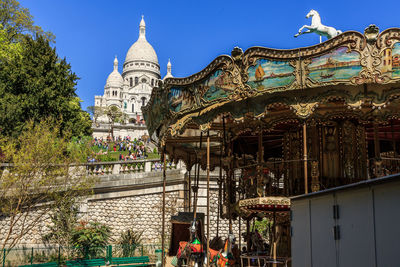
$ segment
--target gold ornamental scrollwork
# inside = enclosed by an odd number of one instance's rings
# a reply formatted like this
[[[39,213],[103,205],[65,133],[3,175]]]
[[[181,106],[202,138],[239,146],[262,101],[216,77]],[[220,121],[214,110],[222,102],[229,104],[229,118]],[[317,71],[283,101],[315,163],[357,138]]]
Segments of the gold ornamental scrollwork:
[[[304,119],[308,117],[312,114],[316,107],[318,107],[318,102],[314,102],[310,103],[301,103],[290,105],[290,108],[294,110],[297,116]]]
[[[290,199],[285,197],[275,197],[272,196],[268,197],[261,197],[257,198],[240,200],[239,203],[239,207],[245,207],[261,205],[275,205],[286,206],[290,206]]]
[[[250,86],[245,83],[248,79],[248,75],[245,70],[246,70],[246,62],[243,57],[243,51],[240,47],[235,47],[231,53],[232,60],[232,64],[227,64],[226,71],[231,75],[234,86],[234,92],[228,97],[232,100],[238,101],[244,99],[254,96],[257,93]]]
[[[361,52],[361,57],[360,62],[362,69],[358,76],[351,78],[351,83],[358,85],[366,83],[385,83],[391,80],[388,75],[384,75],[379,68],[382,62],[381,51],[379,47],[376,42],[378,37],[379,29],[375,25],[371,25],[365,29],[364,34],[366,41],[366,45]]]

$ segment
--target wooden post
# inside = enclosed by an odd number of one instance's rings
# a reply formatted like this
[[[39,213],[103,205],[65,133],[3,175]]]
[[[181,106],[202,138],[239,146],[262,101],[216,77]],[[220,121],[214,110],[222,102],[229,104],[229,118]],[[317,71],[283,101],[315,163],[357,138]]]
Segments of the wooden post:
[[[308,182],[307,157],[307,132],[306,127],[307,129],[306,123],[304,120],[303,129],[303,148],[304,166],[304,178],[305,194],[308,194]]]
[[[164,250],[165,242],[165,205],[166,183],[166,146],[164,145],[162,156],[163,162],[163,186],[162,205],[163,205],[162,210],[162,267],[165,267],[165,248]]]
[[[207,257],[207,266],[209,266],[210,259],[209,258],[209,250],[210,228],[210,193],[209,195],[210,187],[210,162],[210,143],[209,130],[207,133],[207,251],[206,249]]]

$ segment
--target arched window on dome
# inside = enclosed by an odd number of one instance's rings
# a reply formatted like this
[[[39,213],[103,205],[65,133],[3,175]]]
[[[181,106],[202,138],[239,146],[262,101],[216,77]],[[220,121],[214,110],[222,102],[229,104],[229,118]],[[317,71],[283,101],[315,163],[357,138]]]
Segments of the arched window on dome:
[[[132,112],[134,112],[134,104],[132,102]]]
[[[154,79],[151,79],[151,86],[154,86]]]
[[[130,78],[130,87],[134,86],[133,85],[133,80],[131,76]]]
[[[137,85],[139,81],[139,78],[137,77],[135,77],[135,85]]]
[[[142,78],[141,82],[144,83],[146,83],[148,81],[144,78]]]
[[[144,97],[141,98],[142,102],[142,106],[145,106],[146,98]]]

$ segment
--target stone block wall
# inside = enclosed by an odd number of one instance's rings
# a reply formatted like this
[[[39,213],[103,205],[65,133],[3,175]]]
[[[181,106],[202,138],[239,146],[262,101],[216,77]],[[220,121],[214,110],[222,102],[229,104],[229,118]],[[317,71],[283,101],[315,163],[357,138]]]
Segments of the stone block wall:
[[[117,188],[105,193],[97,193],[89,199],[87,199],[81,210],[81,219],[88,221],[96,221],[110,226],[112,231],[112,243],[118,242],[121,234],[124,230],[132,229],[136,231],[143,232],[142,238],[142,242],[148,244],[161,244],[162,216],[162,184],[153,184],[144,188],[140,184],[138,188],[134,186],[129,190]],[[184,175],[174,174],[175,179],[170,175],[171,184],[167,186],[166,192],[166,229],[167,247],[171,232],[171,224],[170,219],[172,215],[176,215],[180,211],[185,211],[184,194],[185,182]],[[42,236],[48,233],[48,227],[51,223],[48,216],[44,216],[22,239],[18,246],[43,246]],[[217,185],[215,181],[210,184],[210,235],[211,239],[216,236],[217,232],[218,204],[218,194]],[[205,181],[201,181],[199,189],[198,206],[198,212],[203,212],[206,216],[206,205],[207,201]],[[4,239],[9,228],[9,218],[2,216],[0,219],[0,240]],[[229,227],[229,221],[224,219],[219,219],[219,236],[223,238],[227,238]],[[238,220],[233,220],[233,231],[237,239],[239,238],[239,225]],[[246,227],[245,222],[241,222],[241,232],[246,232]],[[156,182],[160,179],[152,177],[148,177],[147,181]],[[14,228],[19,232],[18,224]],[[110,184],[106,182],[107,187],[110,188]],[[114,184],[121,186],[120,182]],[[28,215],[28,220],[33,219]],[[193,206],[193,198],[191,202]]]
[[[112,231],[112,237],[114,241],[118,241],[122,232],[129,229],[143,233],[142,236],[143,243],[161,243],[162,215],[162,194],[158,193],[141,195],[119,198],[88,201],[88,207],[85,218],[90,221],[97,221],[105,224],[111,227]],[[166,235],[170,236],[170,223],[168,223],[168,218],[180,211],[183,211],[184,203],[179,191],[175,191],[166,193]]]

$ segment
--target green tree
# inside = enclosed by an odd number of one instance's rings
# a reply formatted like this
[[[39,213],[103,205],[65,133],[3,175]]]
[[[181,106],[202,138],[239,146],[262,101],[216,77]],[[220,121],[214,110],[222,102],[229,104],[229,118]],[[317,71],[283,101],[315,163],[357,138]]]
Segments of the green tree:
[[[6,233],[4,237],[0,242],[0,250],[13,247],[41,221],[58,208],[79,198],[90,194],[95,181],[93,177],[87,176],[85,168],[79,166],[82,151],[71,148],[68,138],[60,138],[60,127],[51,120],[47,120],[36,124],[31,121],[27,125],[26,130],[17,138],[4,137],[0,138],[0,150],[2,154],[2,161],[7,162],[0,176],[0,212],[7,220],[7,224],[4,229]]]
[[[65,247],[70,247],[72,240],[72,234],[73,230],[78,222],[78,214],[79,210],[77,200],[79,199],[73,198],[61,199],[56,207],[55,205],[53,212],[50,215],[50,219],[52,224],[49,227],[49,232],[43,236],[43,241],[48,244],[56,244]]]
[[[123,115],[123,113],[118,107],[113,105],[106,108],[105,113],[107,116],[109,120],[110,124],[110,131],[112,139],[114,140],[114,126],[115,122],[119,122],[121,119]]]
[[[5,64],[15,59],[15,57],[20,55],[21,51],[21,47],[20,43],[12,42],[8,39],[6,30],[5,30],[1,24],[0,25],[0,62],[4,64]]]
[[[92,115],[92,117],[94,121],[94,123],[97,123],[97,120],[102,114],[103,116],[104,110],[102,107],[96,106],[88,106],[87,108],[87,112]]]
[[[21,6],[18,1],[14,0],[0,0],[0,23],[3,27],[5,29],[6,37],[10,42],[17,42],[23,39],[24,35],[30,35],[33,37],[40,35],[47,40],[54,43],[55,36],[50,32],[44,32],[40,26],[34,25],[33,17],[30,13],[28,9]]]
[[[51,117],[61,121],[60,125],[61,135],[70,130],[73,136],[91,135],[91,122],[89,114],[81,109],[80,101],[75,92],[75,88],[78,78],[71,70],[70,66],[65,59],[60,59],[57,54],[55,49],[50,47],[49,42],[39,35],[35,40],[29,36],[25,36],[21,43],[21,54],[13,60],[5,62],[0,61],[0,134],[8,136],[18,136],[24,128],[27,121],[32,120],[37,123],[44,118]]]

